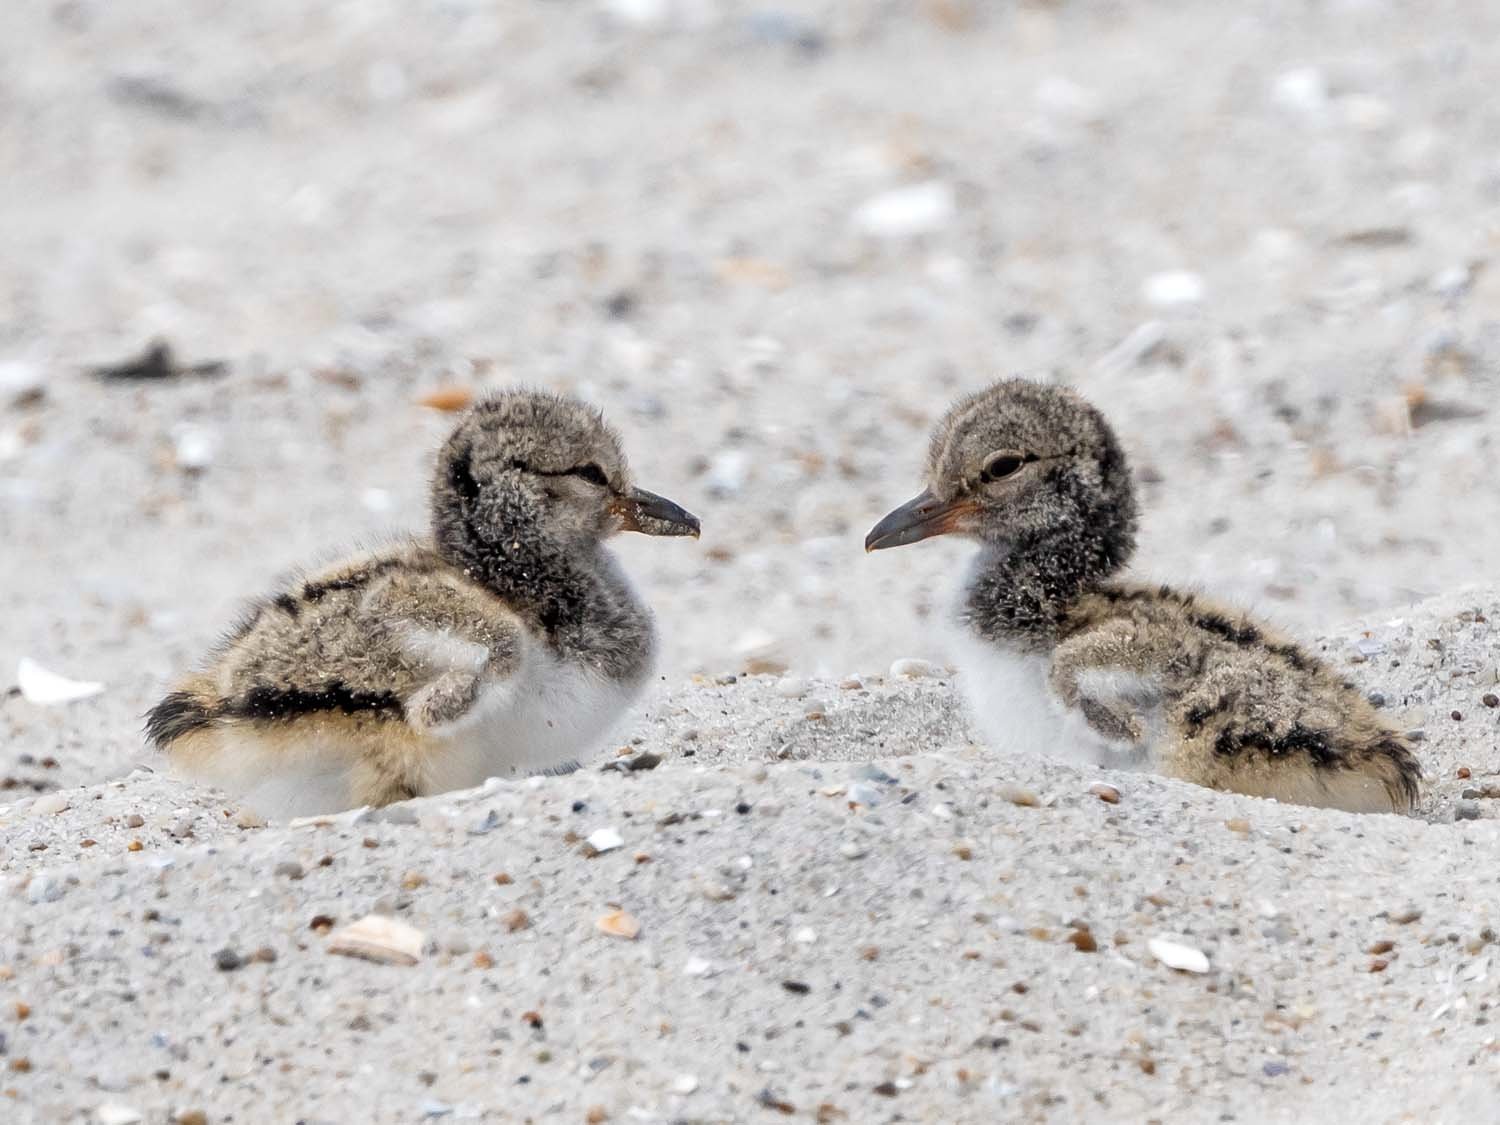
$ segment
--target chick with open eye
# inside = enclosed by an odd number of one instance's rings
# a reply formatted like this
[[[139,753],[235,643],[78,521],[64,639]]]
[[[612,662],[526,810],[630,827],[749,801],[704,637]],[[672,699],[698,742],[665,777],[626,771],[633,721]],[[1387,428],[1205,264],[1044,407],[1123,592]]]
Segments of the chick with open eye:
[[[1421,770],[1404,736],[1386,726],[1363,696],[1305,649],[1239,612],[1164,586],[1147,586],[1119,577],[1136,545],[1137,505],[1129,468],[1117,438],[1101,414],[1071,391],[1017,379],[998,383],[957,403],[937,426],[928,451],[925,491],[881,520],[866,538],[867,551],[900,546],[943,534],[959,534],[979,543],[959,612],[966,689],[984,732],[997,747],[1040,753],[1073,753],[1110,766],[1143,766],[1211,788],[1351,811],[1409,811],[1418,795]]]
[[[431,534],[315,572],[256,602],[201,669],[178,684],[148,715],[147,734],[180,772],[228,790],[267,816],[293,816],[389,802],[481,784],[488,777],[576,768],[639,694],[650,673],[655,646],[653,620],[604,543],[621,529],[659,536],[699,535],[699,521],[674,503],[634,486],[618,437],[597,411],[576,400],[547,393],[514,390],[480,401],[465,415],[439,452],[431,490]]]

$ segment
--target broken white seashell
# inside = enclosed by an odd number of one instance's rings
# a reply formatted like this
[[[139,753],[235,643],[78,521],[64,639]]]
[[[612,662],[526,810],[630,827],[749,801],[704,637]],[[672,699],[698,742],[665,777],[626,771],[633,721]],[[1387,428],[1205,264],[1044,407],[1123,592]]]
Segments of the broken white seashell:
[[[17,682],[23,696],[28,702],[43,706],[59,705],[91,697],[105,691],[105,684],[98,682],[72,680],[53,672],[27,657],[23,657],[18,664]]]
[[[586,842],[596,853],[604,853],[621,847],[623,843],[623,838],[614,828],[602,828],[591,833]]]
[[[865,201],[852,215],[852,224],[863,233],[879,237],[901,238],[933,233],[947,226],[956,211],[956,197],[952,185],[944,181],[934,180],[884,192]]]
[[[326,947],[329,952],[385,964],[402,965],[413,965],[419,960],[425,940],[423,932],[398,920],[381,915],[371,914],[334,932],[330,937]]]
[[[1165,938],[1158,937],[1148,940],[1148,949],[1154,957],[1169,968],[1195,973],[1205,973],[1209,971],[1209,960],[1200,950]]]

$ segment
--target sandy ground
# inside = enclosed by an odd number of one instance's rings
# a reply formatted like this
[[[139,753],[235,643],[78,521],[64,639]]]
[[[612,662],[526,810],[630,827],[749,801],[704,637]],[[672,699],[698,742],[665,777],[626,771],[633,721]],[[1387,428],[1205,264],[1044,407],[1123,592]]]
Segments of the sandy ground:
[[[0,5],[0,690],[24,656],[108,690],[62,709],[0,697],[0,868],[7,878],[0,1003],[1,1091],[22,1121],[149,1119],[198,1108],[214,1121],[460,1118],[675,1119],[1022,1120],[1486,1120],[1500,1103],[1489,969],[1496,811],[1484,788],[1500,771],[1497,638],[1500,250],[1500,8],[1475,0],[1408,8],[1378,1],[1273,5],[1233,14],[1209,4],[743,4],[697,0],[308,5],[74,1]],[[662,685],[620,740],[666,759],[656,770],[515,784],[355,826],[241,828],[238,811],[148,773],[139,716],[250,595],[284,569],[423,522],[426,462],[452,420],[414,402],[433,388],[518,383],[573,389],[600,403],[622,429],[642,482],[703,516],[703,542],[620,544],[664,631]],[[1138,572],[1214,591],[1310,636],[1423,741],[1430,795],[1410,822],[1306,812],[1120,775],[1117,806],[1089,794],[1094,777],[1041,762],[995,761],[973,744],[947,679],[888,684],[869,675],[900,657],[947,658],[941,623],[964,549],[945,542],[863,558],[863,531],[915,490],[927,429],[954,395],[1016,371],[1076,384],[1114,418],[1136,467],[1146,514]],[[378,908],[419,927],[430,943],[417,966],[372,966],[328,954],[315,915],[345,923]],[[224,376],[121,384],[88,374],[159,335],[188,360],[226,360]],[[1166,970],[1145,943],[1171,933],[1209,956],[1206,975]],[[593,929],[614,902],[642,923],[634,942]],[[575,841],[604,826],[626,843],[591,860]],[[277,956],[221,972],[216,951]],[[717,678],[782,665],[788,677]],[[1066,943],[1083,922],[1098,951]]]

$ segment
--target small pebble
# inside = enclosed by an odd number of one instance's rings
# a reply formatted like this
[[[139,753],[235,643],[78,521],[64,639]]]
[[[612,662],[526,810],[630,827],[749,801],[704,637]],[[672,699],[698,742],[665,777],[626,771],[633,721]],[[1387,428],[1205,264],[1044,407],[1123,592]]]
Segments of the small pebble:
[[[1493,693],[1485,693],[1481,700],[1484,706],[1488,708],[1495,708],[1500,707],[1500,697]]]
[[[26,886],[26,896],[28,903],[35,904],[56,901],[64,896],[65,888],[63,880],[45,871],[34,873]]]
[[[1087,953],[1097,952],[1098,946],[1097,941],[1088,929],[1078,928],[1068,934],[1066,939],[1077,951]]]
[[[712,459],[706,478],[707,492],[718,499],[736,496],[744,487],[750,464],[749,453],[740,449],[729,449],[721,452]]]
[[[140,814],[132,813],[126,816],[124,823],[127,828],[139,828],[145,825],[144,819]]]
[[[788,676],[779,680],[775,688],[776,694],[784,698],[799,698],[808,691],[808,684],[806,680]]]
[[[852,841],[846,841],[840,845],[839,852],[845,859],[856,860],[862,858],[868,854],[868,849],[856,842]]]
[[[137,1125],[144,1120],[143,1114],[133,1107],[118,1103],[104,1103],[97,1107],[94,1114],[94,1120],[100,1125]]]
[[[418,823],[418,812],[409,801],[401,804],[395,804],[371,811],[369,819],[373,821],[395,825],[414,825]]]
[[[226,947],[221,949],[214,954],[214,964],[219,971],[230,972],[237,970],[245,964],[244,959],[233,949]]]
[[[616,910],[596,920],[596,928],[606,935],[627,940],[634,940],[640,932],[641,927],[639,921],[624,910]]]
[[[469,835],[474,836],[486,835],[501,825],[503,819],[496,809],[490,808],[480,820],[474,823],[466,830]]]
[[[1103,802],[1109,804],[1118,804],[1120,800],[1120,792],[1113,786],[1102,783],[1096,783],[1090,787],[1089,792]]]
[[[817,932],[810,927],[802,927],[795,932],[792,939],[799,944],[812,944],[817,942]]]
[[[1159,273],[1147,278],[1141,292],[1148,303],[1162,308],[1177,307],[1199,303],[1204,299],[1206,288],[1202,276],[1189,271],[1179,270]]]
[[[1321,71],[1315,67],[1304,66],[1285,71],[1276,78],[1271,89],[1271,96],[1274,103],[1284,110],[1309,117],[1320,115],[1326,108],[1329,102],[1328,86]]]
[[[1002,799],[1020,807],[1037,807],[1041,804],[1038,796],[1030,790],[1025,788],[1007,784],[1000,787],[999,794]]]
[[[530,924],[529,914],[525,911],[517,907],[506,914],[500,919],[509,932],[516,932],[529,928]]]
[[[176,427],[172,436],[174,460],[178,468],[189,473],[201,473],[213,463],[218,439],[212,430],[190,423],[183,423]]]
[[[1455,820],[1479,820],[1482,814],[1481,807],[1473,800],[1461,800],[1456,803],[1455,810]]]
[[[235,817],[235,823],[238,828],[247,830],[267,827],[267,823],[265,819],[252,809],[242,808],[237,813]]]
[[[893,662],[889,670],[889,675],[893,678],[905,678],[912,679],[937,677],[942,674],[938,666],[928,661],[914,658],[903,658]]]
[[[36,403],[46,396],[46,377],[44,368],[39,364],[13,360],[0,363],[0,399],[19,405]]]
[[[691,977],[706,977],[712,972],[712,964],[708,960],[698,957],[692,957],[684,964],[683,973]]]
[[[1422,916],[1422,911],[1414,907],[1409,907],[1395,914],[1391,915],[1391,920],[1398,924],[1409,924],[1418,921]]]
[[[956,197],[952,186],[944,181],[934,180],[888,191],[870,198],[858,207],[851,217],[852,225],[863,233],[884,238],[905,238],[934,232],[943,228],[952,220],[956,207]]]
[[[37,815],[56,815],[68,809],[70,805],[70,800],[67,794],[62,792],[52,792],[37,798],[31,806],[31,811]]]
[[[690,1095],[698,1089],[699,1083],[698,1079],[689,1073],[678,1076],[673,1082],[672,1087],[673,1092],[680,1095]]]

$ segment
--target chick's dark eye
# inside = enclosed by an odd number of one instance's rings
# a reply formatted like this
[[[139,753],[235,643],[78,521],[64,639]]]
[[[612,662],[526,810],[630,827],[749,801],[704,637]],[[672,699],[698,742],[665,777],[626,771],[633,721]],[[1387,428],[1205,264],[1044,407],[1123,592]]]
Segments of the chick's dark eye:
[[[1013,475],[1021,469],[1028,461],[1027,455],[1008,451],[993,454],[987,459],[981,471],[981,480],[986,483],[994,482]]]
[[[451,486],[464,500],[471,501],[477,498],[480,488],[472,472],[471,454],[466,450],[453,458],[449,465],[448,473]]]
[[[572,470],[573,474],[590,483],[602,487],[608,487],[608,478],[600,466],[594,463],[590,463],[578,467]]]

